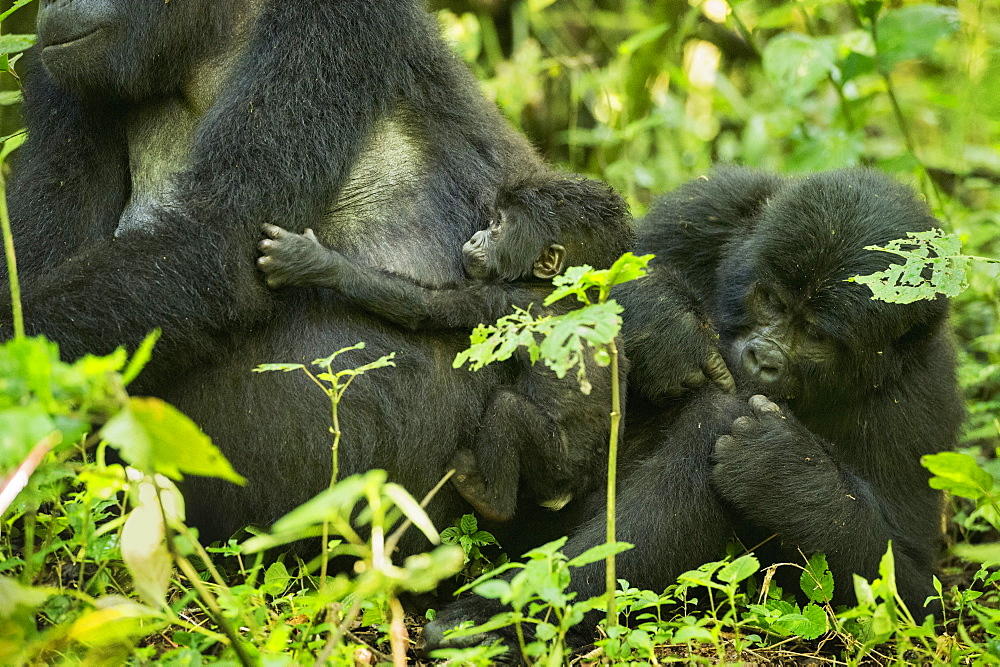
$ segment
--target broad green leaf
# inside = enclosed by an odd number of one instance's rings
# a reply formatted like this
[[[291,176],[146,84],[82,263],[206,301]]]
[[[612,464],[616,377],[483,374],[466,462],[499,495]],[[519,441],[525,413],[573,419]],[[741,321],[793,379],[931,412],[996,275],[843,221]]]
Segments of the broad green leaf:
[[[107,422],[101,431],[101,436],[118,449],[125,461],[146,472],[157,472],[174,479],[181,479],[183,474],[189,474],[216,477],[241,484],[246,480],[236,473],[222,454],[194,422],[168,403],[153,397],[131,397],[127,407]]]
[[[919,4],[889,10],[880,17],[877,23],[876,44],[879,66],[883,72],[890,72],[895,65],[905,60],[914,59],[928,59],[934,55],[935,46],[940,39],[957,31],[960,26],[959,10],[953,7]]]
[[[399,583],[403,589],[412,592],[425,592],[433,590],[444,580],[460,572],[465,562],[465,554],[462,548],[454,545],[440,545],[429,553],[423,553],[408,557],[404,562],[402,578]]]
[[[1000,542],[993,542],[985,544],[956,544],[951,550],[958,556],[969,561],[993,565],[1000,563]]]
[[[732,584],[740,582],[756,573],[760,568],[760,563],[753,555],[747,554],[736,559],[721,569],[716,575],[718,579],[724,582]]]
[[[994,484],[992,476],[980,467],[974,458],[966,454],[955,452],[941,452],[936,454],[926,455],[921,458],[921,464],[931,472],[933,476],[929,482],[932,488],[943,490],[957,496],[977,500],[990,492]]]
[[[147,636],[166,623],[156,610],[123,598],[114,597],[103,600],[108,605],[82,615],[71,625],[67,634],[67,638],[89,646],[106,646],[123,643],[130,644],[140,638]]]
[[[5,35],[0,35],[0,54],[7,55],[23,51],[31,47],[35,42],[35,35],[31,34],[7,34]]]
[[[832,42],[798,33],[788,32],[779,35],[768,42],[763,53],[763,67],[766,74],[785,94],[786,103],[797,103],[814,90],[835,71],[835,47]]]
[[[5,471],[17,466],[38,442],[57,429],[54,421],[38,403],[32,403],[22,407],[11,407],[0,411],[0,471]]]
[[[610,556],[619,554],[632,548],[635,545],[625,542],[616,542],[614,543],[604,543],[591,548],[579,555],[569,560],[567,564],[571,567],[580,567],[585,565],[603,560]]]
[[[494,578],[477,585],[474,589],[475,593],[486,598],[502,600],[509,599],[511,590],[509,582],[503,579]]]
[[[276,597],[281,595],[286,589],[291,578],[286,566],[281,561],[276,561],[269,566],[265,572],[263,589],[265,593]]]

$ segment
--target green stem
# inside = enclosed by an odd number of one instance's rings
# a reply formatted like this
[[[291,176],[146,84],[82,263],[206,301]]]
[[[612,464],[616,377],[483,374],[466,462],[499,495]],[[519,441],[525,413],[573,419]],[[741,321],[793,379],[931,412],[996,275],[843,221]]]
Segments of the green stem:
[[[613,339],[609,346],[612,387],[612,410],[610,416],[611,428],[609,442],[607,492],[606,540],[609,544],[616,542],[616,490],[618,439],[621,416],[621,406],[618,351],[616,343]],[[615,555],[611,554],[606,559],[606,588],[608,597],[607,610],[607,624],[609,628],[618,625],[615,593],[617,585],[616,574]]]
[[[0,225],[3,237],[5,255],[7,264],[13,317],[14,338],[23,338],[25,334],[21,295],[13,239],[6,198],[6,184],[4,179],[0,176]]]

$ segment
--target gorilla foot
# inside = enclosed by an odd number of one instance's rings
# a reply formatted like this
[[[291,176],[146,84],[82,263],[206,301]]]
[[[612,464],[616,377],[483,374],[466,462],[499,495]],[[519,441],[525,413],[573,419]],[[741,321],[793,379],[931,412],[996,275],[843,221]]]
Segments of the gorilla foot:
[[[516,499],[504,499],[491,492],[483,476],[477,460],[472,452],[466,449],[457,450],[449,466],[455,469],[455,474],[452,478],[452,482],[459,494],[478,512],[484,517],[493,521],[502,522],[509,521],[513,515]]]
[[[448,636],[446,633],[464,623],[482,624],[503,611],[502,607],[495,601],[472,595],[464,598],[439,611],[436,618],[424,627],[421,651],[426,655],[435,650],[445,648],[465,648],[490,645],[498,642],[506,648],[506,653],[492,658],[495,664],[517,665],[522,664],[513,628],[509,627],[457,637]]]

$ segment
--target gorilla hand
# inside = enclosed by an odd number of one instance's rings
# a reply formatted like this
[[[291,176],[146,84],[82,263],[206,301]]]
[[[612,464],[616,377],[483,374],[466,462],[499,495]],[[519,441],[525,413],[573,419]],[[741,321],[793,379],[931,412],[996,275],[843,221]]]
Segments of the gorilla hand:
[[[257,261],[258,268],[265,274],[267,285],[272,288],[292,286],[303,287],[322,286],[320,280],[335,270],[341,256],[335,251],[322,246],[312,230],[307,228],[303,234],[296,234],[275,225],[265,224],[261,226],[267,237],[258,244],[261,255]]]
[[[702,313],[697,301],[683,285],[676,273],[664,267],[658,267],[643,280],[624,284],[616,288],[613,295],[625,308],[622,332],[626,354],[632,363],[629,382],[647,396],[654,399],[674,397],[711,383],[728,393],[735,391],[734,379],[718,349],[718,336],[712,322]]]
[[[796,512],[808,505],[825,503],[828,494],[840,486],[838,469],[826,451],[821,440],[801,426],[795,418],[784,414],[779,406],[762,395],[754,395],[748,401],[749,413],[733,420],[730,434],[718,437],[715,447],[715,465],[712,471],[713,485],[723,497],[752,518],[770,528],[777,529],[783,515]]]

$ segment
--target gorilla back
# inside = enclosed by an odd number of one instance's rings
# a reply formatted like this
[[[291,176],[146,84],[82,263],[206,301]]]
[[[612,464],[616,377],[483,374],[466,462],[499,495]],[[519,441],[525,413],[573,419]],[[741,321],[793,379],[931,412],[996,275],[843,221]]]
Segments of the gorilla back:
[[[250,522],[267,523],[324,486],[330,470],[326,399],[294,374],[250,375],[258,362],[309,361],[364,339],[369,346],[348,363],[396,351],[399,367],[357,380],[345,401],[341,469],[348,473],[381,466],[418,496],[433,486],[458,443],[471,437],[489,382],[472,382],[445,363],[461,343],[406,333],[348,308],[334,295],[311,291],[270,294],[253,264],[261,222],[277,223],[296,232],[312,226],[324,243],[351,257],[434,286],[461,278],[460,247],[477,228],[503,177],[539,167],[536,155],[477,91],[475,81],[441,41],[433,21],[414,0],[315,2],[311,0],[251,0],[234,4],[212,0],[42,0],[24,98],[30,140],[22,147],[9,194],[29,330],[57,339],[66,358],[135,346],[155,326],[164,330],[153,359],[133,389],[168,399],[196,419],[250,481],[244,490],[197,479],[189,512],[210,539]],[[438,518],[459,510],[457,496],[446,489],[431,512]]]

